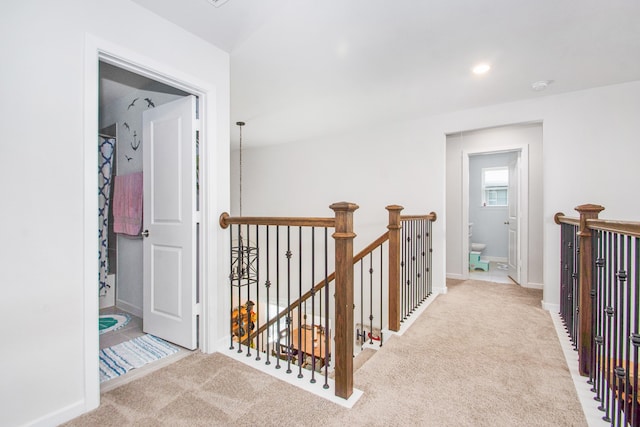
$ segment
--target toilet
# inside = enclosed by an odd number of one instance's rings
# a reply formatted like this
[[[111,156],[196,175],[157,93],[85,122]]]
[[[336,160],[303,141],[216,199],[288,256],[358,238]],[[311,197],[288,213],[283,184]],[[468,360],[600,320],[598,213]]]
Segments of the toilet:
[[[486,244],[473,242],[475,243],[470,243],[471,249],[469,256],[469,270],[476,270],[489,271],[489,262],[481,260],[480,256],[482,251],[486,248]]]

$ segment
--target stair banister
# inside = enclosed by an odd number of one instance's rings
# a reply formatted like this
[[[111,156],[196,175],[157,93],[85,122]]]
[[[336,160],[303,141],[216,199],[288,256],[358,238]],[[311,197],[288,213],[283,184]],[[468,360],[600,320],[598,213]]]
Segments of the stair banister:
[[[389,278],[388,282],[389,294],[389,329],[396,332],[400,330],[400,322],[401,318],[400,309],[400,278],[401,228],[400,214],[404,207],[397,205],[390,205],[386,207],[389,213],[389,223],[387,227],[389,231]]]
[[[353,293],[353,240],[356,235],[353,230],[353,212],[358,209],[358,205],[352,203],[342,202],[333,204],[329,207],[335,212],[335,232],[332,236],[335,240],[335,316],[336,322],[334,327],[335,333],[335,395],[347,400],[353,392],[353,350],[354,342],[353,319],[354,300]]]
[[[580,220],[579,229],[577,234],[579,238],[579,255],[580,259],[579,282],[579,332],[578,337],[579,371],[582,376],[588,376],[590,371],[591,364],[593,332],[592,328],[593,308],[593,297],[591,294],[593,283],[593,247],[592,232],[586,222],[591,219],[597,219],[599,214],[605,208],[601,206],[590,204],[585,204],[574,208],[580,213]]]

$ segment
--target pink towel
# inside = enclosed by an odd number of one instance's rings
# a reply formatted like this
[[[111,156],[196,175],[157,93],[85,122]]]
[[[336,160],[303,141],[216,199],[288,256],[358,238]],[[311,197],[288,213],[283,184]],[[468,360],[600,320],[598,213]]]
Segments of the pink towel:
[[[114,182],[113,210],[114,222],[113,226],[115,233],[119,233],[136,236],[140,233],[142,225],[143,201],[143,176],[142,172],[125,175],[116,176]]]

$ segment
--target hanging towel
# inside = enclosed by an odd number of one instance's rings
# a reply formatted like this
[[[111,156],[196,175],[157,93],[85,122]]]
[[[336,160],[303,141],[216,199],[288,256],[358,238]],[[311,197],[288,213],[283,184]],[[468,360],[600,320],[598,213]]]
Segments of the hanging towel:
[[[143,176],[142,172],[125,175],[116,176],[114,182],[113,210],[114,222],[114,232],[124,234],[135,236],[140,234],[142,223],[143,201]]]

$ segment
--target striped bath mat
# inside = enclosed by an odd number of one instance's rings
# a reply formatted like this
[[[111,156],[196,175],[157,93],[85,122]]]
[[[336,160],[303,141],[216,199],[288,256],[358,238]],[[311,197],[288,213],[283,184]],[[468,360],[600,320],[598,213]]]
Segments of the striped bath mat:
[[[178,352],[178,348],[154,336],[148,334],[143,336],[100,350],[99,359],[100,383],[125,374],[132,369],[139,368],[148,363],[158,360],[175,353]]]

